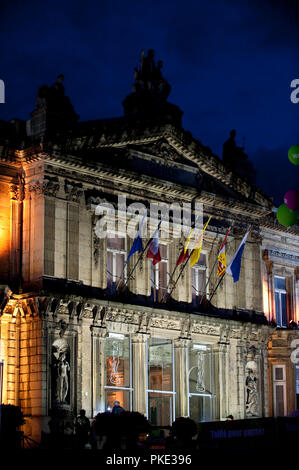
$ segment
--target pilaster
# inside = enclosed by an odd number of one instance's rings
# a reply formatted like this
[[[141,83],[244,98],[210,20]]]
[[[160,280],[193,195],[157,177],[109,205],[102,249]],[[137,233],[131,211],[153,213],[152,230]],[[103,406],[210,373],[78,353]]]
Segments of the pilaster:
[[[189,413],[189,407],[188,384],[188,356],[188,345],[191,341],[188,339],[184,339],[181,338],[174,340],[175,371],[175,388],[176,392],[175,401],[175,411],[176,417],[184,416],[187,417]]]
[[[147,368],[146,347],[148,335],[144,333],[135,333],[132,337],[133,370],[133,411],[137,411],[145,415],[146,415],[147,411],[147,398],[146,394],[147,384]]]

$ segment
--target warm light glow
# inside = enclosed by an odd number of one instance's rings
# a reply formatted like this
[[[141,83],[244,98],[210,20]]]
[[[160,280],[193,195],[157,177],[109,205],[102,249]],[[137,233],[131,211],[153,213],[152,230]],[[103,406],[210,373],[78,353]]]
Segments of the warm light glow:
[[[0,225],[0,256],[5,252],[7,252],[9,244],[9,229],[6,228],[2,226],[2,228]]]
[[[270,316],[269,301],[269,295],[267,282],[264,278],[263,280],[263,306],[264,312],[269,321],[270,320]]]

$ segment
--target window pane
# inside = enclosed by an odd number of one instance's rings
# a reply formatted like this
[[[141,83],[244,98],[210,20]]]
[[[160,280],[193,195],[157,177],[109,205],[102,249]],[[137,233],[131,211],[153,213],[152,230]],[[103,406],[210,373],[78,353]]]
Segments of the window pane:
[[[167,286],[167,263],[163,262],[160,262],[159,265],[159,287],[162,288],[166,288]]]
[[[192,299],[194,302],[197,298],[197,287],[196,289],[197,283],[197,270],[196,270],[192,268],[191,273],[192,271]]]
[[[283,368],[281,367],[275,367],[275,380],[282,380],[284,379],[283,372]]]
[[[202,345],[194,343],[189,349],[189,393],[213,393],[212,353],[209,346]],[[206,348],[208,349],[197,349],[200,348]]]
[[[192,268],[192,295],[193,303],[197,303],[205,293],[206,281],[206,271],[205,267],[206,259],[206,255],[202,255],[200,259],[196,265]]]
[[[109,286],[112,284],[113,280],[113,253],[109,252],[107,252],[107,282]]]
[[[206,254],[203,253],[202,252],[198,261],[195,266],[204,267],[206,266]]]
[[[278,289],[285,290],[286,286],[286,283],[285,278],[283,278],[275,277],[274,280],[275,285],[275,289]]]
[[[149,416],[149,420],[152,425],[163,426],[167,426],[172,424],[173,418],[172,414],[173,404],[173,396],[166,394],[161,394],[150,392],[148,402]]]
[[[116,282],[118,282],[123,274],[125,259],[125,255],[123,254],[117,253],[115,254],[116,260],[116,272],[115,274],[116,278]]]
[[[111,411],[112,409],[115,401],[119,401],[120,402],[120,406],[126,411],[130,411],[130,393],[129,391],[121,390],[116,390],[106,389],[105,394],[105,398],[106,410],[107,410],[109,406]]]
[[[125,248],[125,238],[120,236],[112,237],[110,238],[108,235],[107,242],[107,248],[119,250],[124,250]]]
[[[281,326],[281,314],[280,301],[280,297],[279,293],[275,293],[275,306],[276,318],[276,322],[278,326]]]
[[[160,244],[159,247],[160,251],[160,255],[162,259],[167,259],[167,245],[164,245]]]
[[[105,368],[106,386],[125,387],[130,387],[130,344],[129,337],[125,337],[124,339],[110,338],[105,338]]]
[[[281,326],[287,326],[287,303],[286,294],[281,293],[280,295],[281,297]]]
[[[163,339],[152,338],[149,343],[149,389],[155,390],[168,391],[173,391],[173,361],[172,344],[171,340]]]
[[[198,396],[194,395],[190,397],[189,405],[190,409],[190,418],[194,420],[197,423],[204,421],[209,421],[213,419],[213,398],[202,396]]]
[[[158,288],[157,279],[158,279],[157,272],[157,266],[155,266],[151,264],[151,287],[154,288]]]
[[[284,416],[284,387],[285,386],[276,384],[275,387],[275,396],[276,410],[275,415],[278,416]]]

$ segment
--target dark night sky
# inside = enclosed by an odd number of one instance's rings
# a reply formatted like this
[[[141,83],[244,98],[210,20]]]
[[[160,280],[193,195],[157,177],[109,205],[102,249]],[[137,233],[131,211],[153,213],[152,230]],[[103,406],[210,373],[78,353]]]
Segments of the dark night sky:
[[[141,49],[155,48],[157,59],[163,59],[163,74],[173,87],[169,100],[180,106],[184,113],[183,126],[217,154],[222,155],[222,145],[232,128],[237,128],[237,143],[242,146],[242,137],[246,137],[246,151],[259,170],[258,184],[270,195],[276,195],[276,204],[281,205],[284,192],[299,185],[299,169],[288,162],[287,153],[289,146],[299,143],[298,126],[299,106],[290,102],[290,81],[299,77],[299,0],[270,1],[207,0],[150,0],[90,0],[80,1],[2,0],[0,8],[0,77],[6,84],[6,104],[0,104],[0,119],[22,118],[27,119],[34,106],[37,89],[42,84],[52,84],[59,73],[64,73],[66,93],[71,99],[81,120],[114,117],[122,114],[122,100],[129,93],[133,79],[133,68],[138,65]]]

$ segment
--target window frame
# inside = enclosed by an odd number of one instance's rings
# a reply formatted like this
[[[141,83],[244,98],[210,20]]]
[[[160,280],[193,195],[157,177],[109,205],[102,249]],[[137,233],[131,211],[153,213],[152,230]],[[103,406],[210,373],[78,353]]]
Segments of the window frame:
[[[124,336],[124,338],[128,338],[129,340],[129,382],[130,386],[128,387],[117,386],[109,385],[104,385],[104,392],[106,392],[106,390],[121,390],[128,391],[129,395],[130,411],[132,411],[133,403],[133,394],[134,390],[133,385],[133,367],[132,346],[132,341],[131,336],[130,334],[126,334],[113,332],[108,332],[112,334],[118,334]],[[105,365],[104,363],[105,371],[105,384],[107,383],[106,370],[106,356],[104,353]],[[105,344],[104,346],[104,352],[105,350]],[[105,410],[106,408],[106,402],[105,404]]]
[[[286,416],[287,412],[287,405],[286,384],[286,365],[284,364],[273,364],[272,368],[273,380],[273,414],[276,418],[278,416],[276,412],[277,410],[276,388],[277,385],[283,386],[283,398],[284,412],[284,416]],[[282,369],[283,371],[283,379],[275,379],[275,373],[276,369]]]
[[[212,401],[211,406],[211,410],[212,420],[215,420],[216,414],[216,395],[215,391],[216,387],[215,378],[216,380],[215,373],[215,364],[214,360],[215,358],[214,353],[213,344],[209,343],[205,343],[198,341],[192,341],[187,347],[187,384],[188,406],[188,415],[190,418],[190,399],[195,396],[202,397],[209,397]],[[211,359],[210,370],[211,379],[212,383],[212,388],[214,390],[210,393],[190,392],[190,371],[191,373],[190,364],[190,351],[193,345],[194,344],[205,346],[207,349],[210,348]],[[206,420],[201,422],[207,422]]]
[[[288,303],[287,305],[288,299],[287,282],[287,278],[284,276],[276,275],[275,274],[273,278],[274,288],[274,298],[275,314],[275,318],[277,326],[281,328],[287,328],[288,322]],[[283,325],[282,316],[282,297],[283,293],[285,296],[285,300],[286,310],[285,315],[286,319],[286,323],[287,324]],[[275,281],[276,277],[278,279],[283,279],[285,283],[285,289],[276,288],[275,285]],[[279,310],[278,312],[276,301],[276,294],[280,295],[279,296]]]
[[[122,278],[126,283],[127,279],[127,266],[126,262],[127,256],[127,238],[125,233],[121,232],[114,231],[110,231],[107,235],[106,246],[107,268],[106,266],[107,282],[107,288],[108,286],[108,280],[109,276],[108,269],[108,253],[112,253],[112,274],[111,272],[112,280],[112,285],[118,283],[120,279],[118,279],[116,275],[117,271],[116,266],[116,255],[119,254],[124,255],[124,263],[123,274]],[[108,247],[108,238],[124,238],[124,249],[120,249],[112,248]],[[114,237],[110,236],[114,234]]]
[[[170,276],[169,269],[169,247],[168,243],[159,242],[159,246],[165,246],[167,251],[165,259],[161,257],[161,261],[155,265],[151,264],[151,269],[150,273],[151,277],[151,287],[153,291],[153,298],[154,302],[160,302],[160,295],[162,300],[165,293],[170,291],[169,287],[167,287],[169,283]],[[159,287],[160,275],[160,264],[162,263],[166,264],[166,287]]]
[[[202,249],[201,256],[205,255],[205,264],[203,265],[199,265],[195,264],[191,269],[191,291],[192,303],[196,303],[201,302],[202,299],[204,295],[208,298],[209,292],[209,285],[206,286],[207,282],[209,269],[208,268],[208,255],[207,251],[203,250]],[[194,272],[197,279],[198,285],[199,283],[199,271],[206,273],[205,274],[205,280],[204,285],[199,286],[194,286],[193,283],[193,272]],[[200,294],[199,287],[204,288],[206,287],[206,291],[205,290],[204,294]],[[197,290],[195,299],[193,299],[193,288],[196,292]]]
[[[175,380],[175,362],[174,345],[174,341],[172,338],[168,338],[156,336],[151,336],[146,342],[146,362],[147,366],[146,375],[146,415],[149,420],[149,394],[152,393],[163,394],[172,396],[172,404],[170,426],[175,419],[175,401],[176,397]],[[149,365],[150,367],[149,358],[149,350],[150,346],[149,342],[151,339],[170,340],[172,347],[172,391],[149,389],[149,376],[150,370]]]

